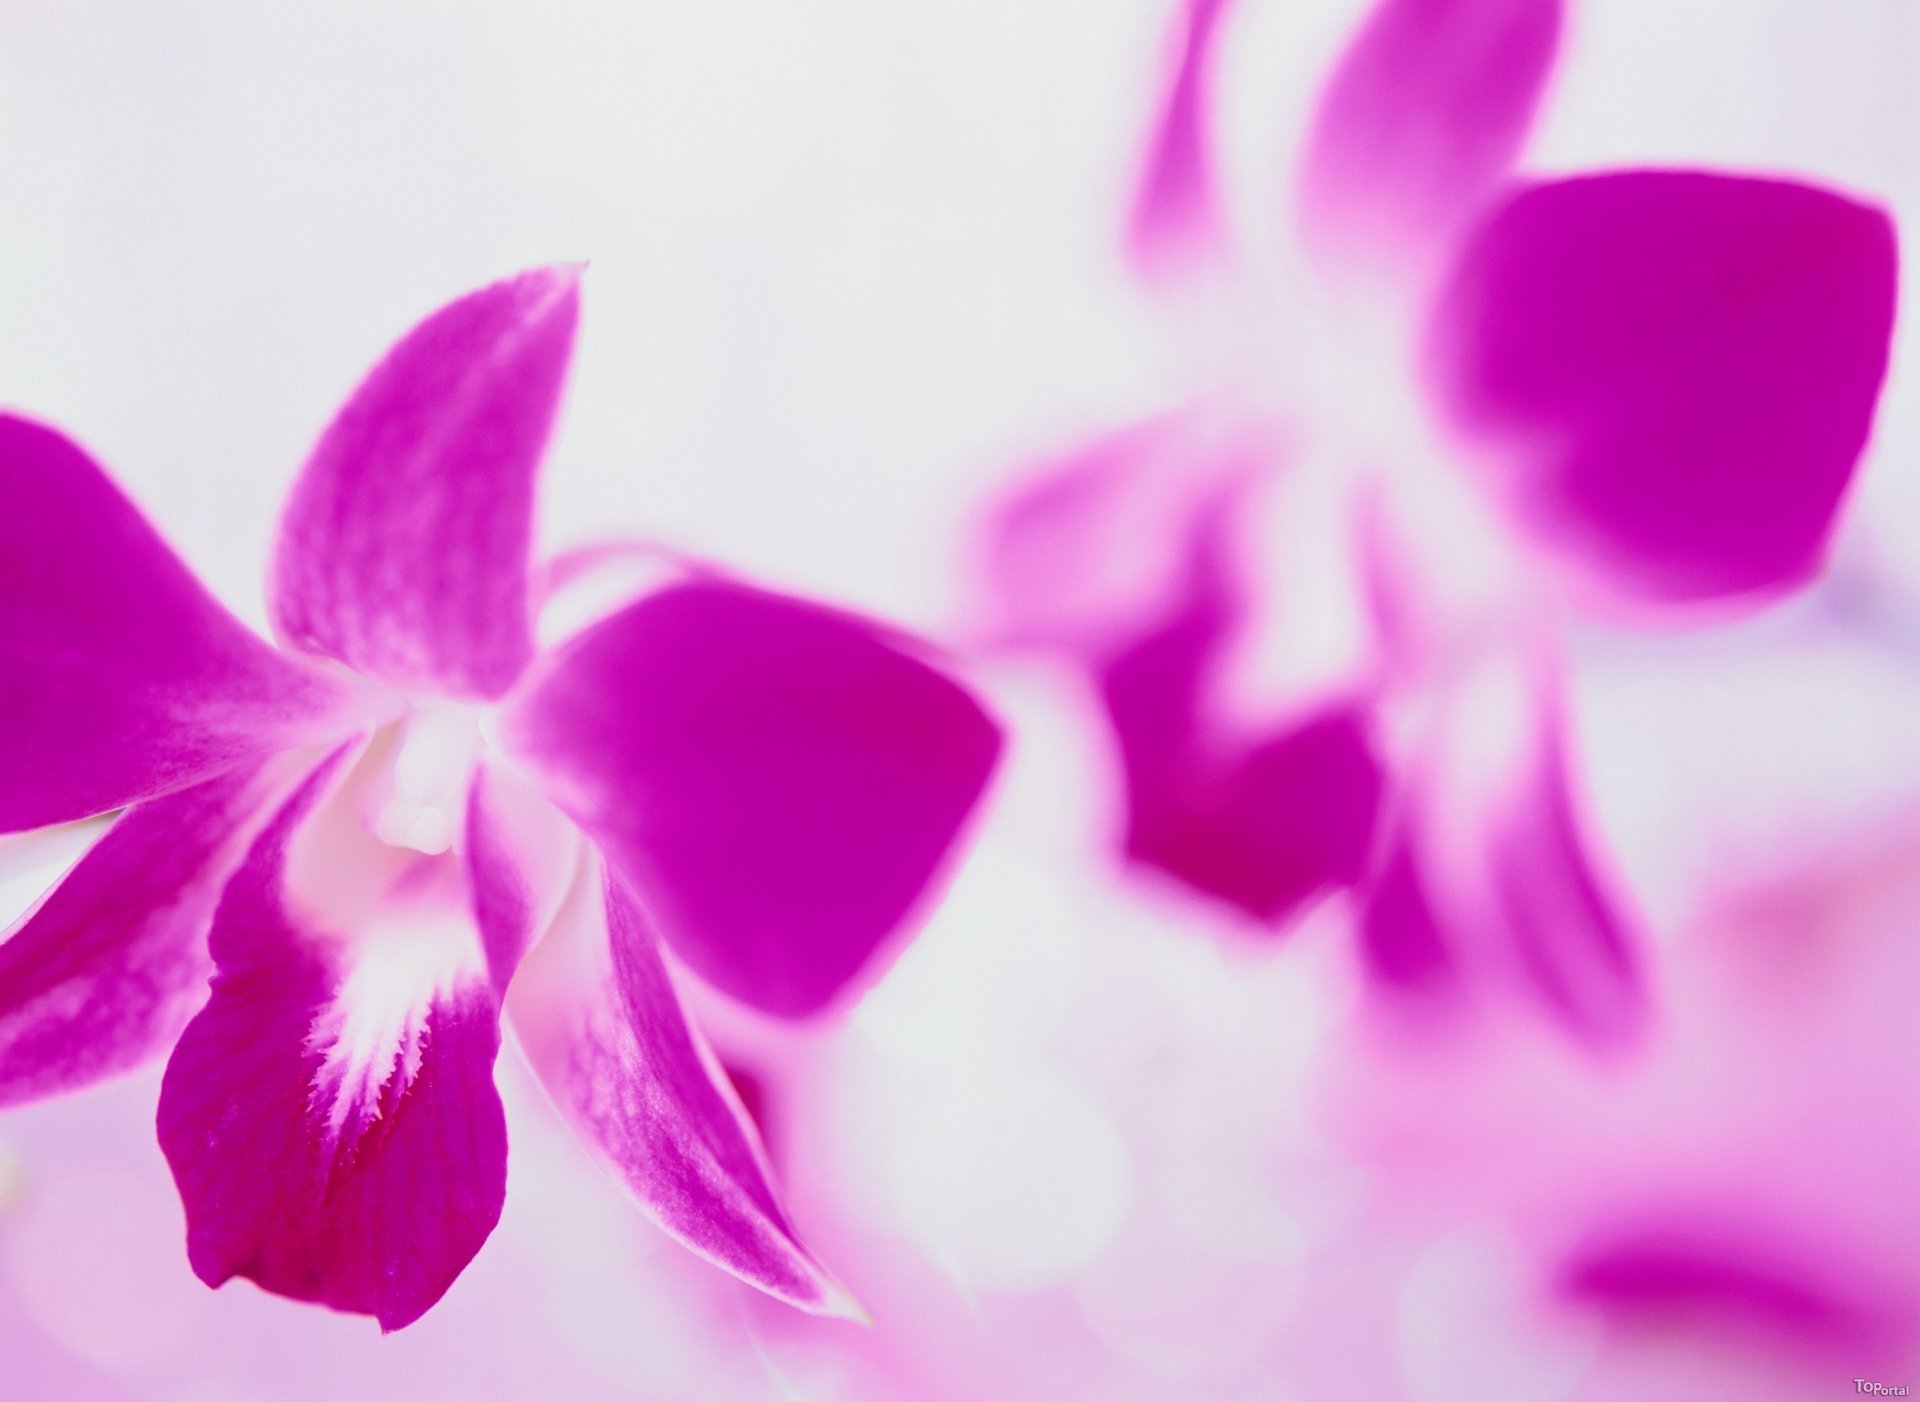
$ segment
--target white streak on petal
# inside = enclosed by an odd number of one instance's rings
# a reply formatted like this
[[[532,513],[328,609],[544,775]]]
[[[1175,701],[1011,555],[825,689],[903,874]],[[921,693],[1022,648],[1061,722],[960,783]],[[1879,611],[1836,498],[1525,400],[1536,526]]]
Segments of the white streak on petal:
[[[358,944],[335,998],[317,1018],[307,1040],[309,1049],[321,1054],[324,1062],[315,1077],[314,1108],[325,1111],[330,1132],[337,1137],[350,1126],[362,1127],[380,1117],[382,1104],[411,1085],[420,1068],[429,1016],[435,1003],[447,1001],[457,988],[482,980],[476,941],[461,912],[431,913],[405,909],[394,912],[391,928],[373,930]]]

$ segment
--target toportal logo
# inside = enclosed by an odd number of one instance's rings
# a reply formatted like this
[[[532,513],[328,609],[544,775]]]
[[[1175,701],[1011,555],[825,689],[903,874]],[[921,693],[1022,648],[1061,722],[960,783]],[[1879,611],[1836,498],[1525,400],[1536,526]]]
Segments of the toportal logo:
[[[1908,1397],[1911,1391],[1907,1386],[1901,1385],[1894,1386],[1878,1382],[1855,1378],[1853,1381],[1857,1395],[1870,1395],[1882,1397]]]

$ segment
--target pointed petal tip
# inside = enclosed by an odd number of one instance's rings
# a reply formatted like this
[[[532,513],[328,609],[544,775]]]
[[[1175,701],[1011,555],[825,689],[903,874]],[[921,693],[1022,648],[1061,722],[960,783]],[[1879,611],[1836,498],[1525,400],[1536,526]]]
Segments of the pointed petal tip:
[[[800,1306],[807,1312],[821,1317],[842,1320],[862,1328],[871,1329],[875,1327],[873,1316],[850,1290],[823,1269],[820,1275],[825,1291],[819,1301]]]
[[[375,1313],[375,1318],[380,1334],[384,1338],[409,1327],[424,1316],[425,1309],[394,1310],[383,1309]]]
[[[547,293],[554,301],[577,298],[582,280],[589,266],[589,260],[583,258],[563,260],[530,268],[501,280],[501,285],[525,284],[530,285],[545,284]]]
[[[692,1253],[757,1292],[815,1318],[844,1322],[867,1330],[876,1327],[875,1319],[858,1296],[823,1264],[805,1245],[795,1237],[789,1265],[800,1268],[799,1279],[777,1284],[768,1278],[754,1276],[737,1263],[675,1230],[670,1224],[659,1224]]]
[[[642,907],[619,878],[582,874],[552,927],[521,964],[507,1001],[518,1042],[544,1087],[583,1142],[653,1221],[698,1257],[794,1308],[825,1317],[862,1318],[865,1312],[797,1237],[781,1206],[752,1127],[718,1075],[718,1066],[688,1023]]]
[[[389,349],[329,425],[295,483],[284,517],[269,589],[276,632],[290,646],[404,688],[466,698],[494,699],[507,692],[533,654],[528,571],[535,478],[559,409],[576,336],[581,263],[562,263],[521,272],[460,296],[420,321]]]

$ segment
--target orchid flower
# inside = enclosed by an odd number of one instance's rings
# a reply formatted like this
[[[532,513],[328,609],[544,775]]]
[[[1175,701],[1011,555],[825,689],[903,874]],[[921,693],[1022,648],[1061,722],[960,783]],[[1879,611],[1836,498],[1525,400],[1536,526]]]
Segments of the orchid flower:
[[[704,980],[760,1013],[804,1018],[850,997],[935,879],[997,760],[998,728],[916,645],[859,619],[688,568],[537,656],[529,558],[533,483],[559,400],[578,316],[578,268],[558,266],[502,281],[444,307],[402,339],[332,420],[293,488],[269,586],[279,651],[254,637],[207,593],[86,453],[49,427],[0,418],[0,630],[7,664],[0,671],[0,831],[34,830],[120,810],[84,857],[0,942],[0,1104],[71,1090],[173,1047],[159,1099],[158,1135],[184,1201],[191,1266],[211,1286],[241,1275],[270,1291],[405,1326],[431,1307],[481,1246],[502,1209],[508,1146],[493,1074],[504,1012],[540,1081],[589,1146],[657,1222],[699,1254],[804,1311],[857,1315],[857,1307],[801,1243],[777,1199],[758,1139],[679,1000],[661,941]]]
[[[1126,859],[1273,930],[1326,892],[1352,892],[1362,955],[1379,988],[1443,995],[1489,974],[1527,989],[1563,1027],[1598,1045],[1632,1036],[1647,999],[1633,916],[1583,832],[1557,639],[1571,620],[1663,627],[1753,609],[1814,578],[1873,420],[1891,339],[1896,255],[1891,221],[1876,207],[1799,181],[1688,170],[1621,170],[1529,181],[1510,175],[1549,77],[1563,18],[1559,0],[1380,0],[1334,69],[1311,122],[1284,252],[1257,257],[1235,224],[1208,146],[1210,47],[1232,33],[1229,7],[1188,0],[1125,239],[1134,267],[1177,308],[1199,303],[1205,359],[1195,400],[1061,454],[1015,492],[993,519],[988,571],[1002,638],[1067,658],[1093,685],[1124,770]],[[1329,618],[1341,641],[1328,665],[1271,678]],[[1310,274],[1288,299],[1286,270]]]

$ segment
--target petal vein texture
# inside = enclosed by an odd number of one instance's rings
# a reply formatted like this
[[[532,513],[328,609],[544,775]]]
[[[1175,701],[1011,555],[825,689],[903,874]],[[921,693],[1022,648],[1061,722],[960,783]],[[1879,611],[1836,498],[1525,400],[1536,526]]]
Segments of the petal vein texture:
[[[686,1021],[646,916],[617,875],[584,874],[548,936],[527,956],[509,994],[508,1011],[519,1041],[553,1099],[585,1141],[660,1225],[700,1255],[781,1299],[814,1313],[856,1316],[859,1309],[800,1244],[774,1196],[758,1141],[736,1099],[723,1089],[719,1067]]]
[[[260,755],[339,734],[347,691],[279,654],[248,631],[212,598],[93,460],[60,433],[23,419],[0,415],[0,729],[7,737],[6,763],[0,767],[0,831],[18,831],[79,819],[187,788]]]
[[[408,689],[476,699],[503,695],[532,655],[528,568],[535,473],[554,417],[571,351],[578,312],[577,266],[527,272],[466,296],[421,322],[373,371],[326,431],[295,486],[282,525],[272,580],[275,627],[290,644]]]
[[[293,755],[275,761],[246,763],[224,777],[127,809],[63,879],[0,943],[0,1106],[80,1087],[163,1052],[204,1000],[211,966],[206,937],[221,889],[246,852],[254,832],[299,776]]]
[[[384,1331],[411,1324],[440,1298],[493,1230],[505,1194],[505,1120],[492,1077],[499,1040],[498,1009],[461,903],[403,909],[389,927],[357,943],[350,934],[319,928],[287,900],[288,851],[303,820],[325,795],[336,762],[314,776],[261,837],[222,897],[210,941],[217,969],[210,1000],[180,1038],[164,1079],[158,1120],[160,1139],[187,1212],[189,1261],[210,1286],[240,1275],[275,1293],[377,1317]],[[421,873],[458,873],[454,858],[421,858]]]

